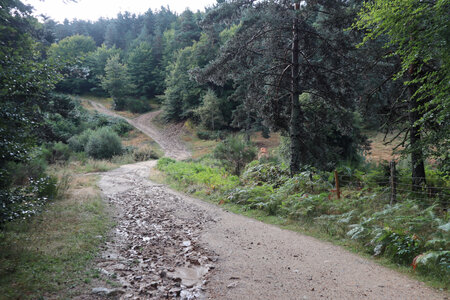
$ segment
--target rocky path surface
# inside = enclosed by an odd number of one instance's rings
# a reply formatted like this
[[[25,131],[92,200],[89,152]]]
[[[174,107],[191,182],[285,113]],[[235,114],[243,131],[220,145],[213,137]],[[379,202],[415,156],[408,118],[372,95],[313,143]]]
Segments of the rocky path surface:
[[[448,294],[427,287],[423,284],[328,243],[228,212],[222,208],[176,192],[162,185],[156,184],[146,179],[156,162],[145,162],[124,166],[104,174],[99,184],[105,197],[115,208],[117,225],[98,262],[102,278],[99,282],[114,282],[107,289],[100,285],[89,294],[79,297],[85,300],[103,296],[125,299],[163,299],[167,298],[198,299],[447,299]],[[185,158],[189,153],[173,152],[173,158]]]

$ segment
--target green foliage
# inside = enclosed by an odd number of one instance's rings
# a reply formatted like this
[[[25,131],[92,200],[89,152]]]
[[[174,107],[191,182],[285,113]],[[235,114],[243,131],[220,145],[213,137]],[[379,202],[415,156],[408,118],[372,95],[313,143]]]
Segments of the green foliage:
[[[423,255],[418,256],[416,260],[417,270],[423,273],[430,273],[438,276],[441,280],[445,281],[449,279],[450,273],[450,250],[441,250],[439,251],[431,251],[421,254]]]
[[[194,111],[201,121],[201,124],[206,128],[212,130],[219,130],[223,128],[223,127],[227,125],[221,109],[222,105],[222,101],[218,98],[212,90],[208,90],[202,98],[202,105]]]
[[[50,114],[46,121],[47,124],[50,128],[54,139],[61,141],[67,142],[67,140],[75,134],[76,134],[78,129],[76,125],[69,119],[62,116],[58,113]]]
[[[412,263],[413,259],[423,251],[423,243],[421,242],[413,236],[406,234],[402,232],[397,232],[393,231],[389,228],[384,228],[380,234],[377,240],[377,247],[383,247],[385,256],[391,257],[394,262],[405,265],[408,265]]]
[[[286,166],[280,166],[279,164],[269,163],[260,164],[259,162],[255,161],[246,166],[244,171],[241,176],[241,180],[248,185],[253,185],[268,184],[272,185],[276,188],[284,184],[289,178],[289,171]]]
[[[56,44],[52,44],[48,51],[48,55],[54,59],[58,59],[64,62],[69,65],[74,65],[83,61],[88,53],[95,51],[96,47],[95,43],[92,37],[80,35],[75,35],[63,39]]]
[[[126,100],[126,108],[130,111],[134,113],[144,113],[150,111],[151,109],[149,102],[145,100],[141,100],[131,98]]]
[[[128,64],[131,80],[136,86],[135,94],[138,96],[144,96],[148,98],[151,98],[161,93],[160,85],[164,78],[161,78],[154,52],[148,42],[141,42],[129,52],[128,59]]]
[[[200,86],[189,78],[189,70],[194,68],[196,66],[194,60],[194,47],[186,47],[179,52],[175,62],[170,65],[168,76],[166,78],[166,87],[163,106],[164,112],[164,118],[169,121],[170,120],[179,121],[193,115],[193,110],[199,105],[200,101],[201,90]]]
[[[87,79],[90,74],[90,69],[86,66],[85,61],[88,54],[96,49],[94,40],[90,37],[82,35],[75,35],[63,39],[56,44],[52,44],[48,51],[49,60],[56,61],[63,65],[61,72],[65,79],[56,85],[58,90],[65,93],[78,93],[88,92],[91,87]]]
[[[126,134],[134,128],[134,127],[125,120],[121,118],[107,116],[107,123],[103,125],[105,125],[109,127],[115,132],[119,135],[122,136]]]
[[[102,86],[109,93],[113,99],[114,103],[114,109],[118,110],[122,110],[125,108],[127,96],[132,94],[134,89],[134,85],[132,84],[127,65],[120,62],[120,58],[118,54],[115,54],[108,59],[105,68],[105,75],[100,77]]]
[[[87,129],[80,134],[74,136],[68,140],[68,143],[71,149],[76,152],[80,152],[85,151],[85,148],[91,136],[94,131],[91,129]]]
[[[107,127],[103,127],[98,129],[91,134],[87,144],[86,143],[85,149],[86,153],[90,156],[97,159],[107,159],[111,158],[116,155],[120,155],[123,151],[121,142],[119,136],[113,131]]]
[[[243,137],[237,136],[231,136],[226,139],[222,142],[217,145],[214,151],[214,157],[222,161],[224,165],[236,175],[239,175],[241,171],[245,166],[248,163],[253,160],[256,156],[256,148],[248,142],[244,141]]]
[[[213,131],[202,131],[200,130],[196,132],[197,137],[203,140],[208,140],[221,139],[225,138],[226,135],[227,134],[221,131],[211,132]]]
[[[54,143],[50,143],[43,147],[42,146],[41,154],[46,160],[48,162],[52,164],[59,162],[64,162],[68,161],[72,153],[72,149],[69,146],[69,145],[62,142],[58,142]]]
[[[266,202],[269,195],[273,193],[273,188],[269,185],[261,185],[259,186],[255,186],[242,188],[240,187],[230,190],[227,194],[227,200],[233,203],[244,205],[245,207],[250,209],[255,208],[260,208],[264,207]]]
[[[145,147],[141,147],[133,151],[133,157],[135,161],[145,161],[153,159],[159,159],[160,156],[152,147],[148,146],[143,146]]]
[[[206,166],[200,163],[190,162],[177,162],[168,158],[162,158],[158,160],[157,166],[158,170],[165,172],[170,178],[173,181],[185,187],[189,187],[190,192],[196,192],[196,187],[200,189],[205,189],[209,194],[213,191],[222,192],[236,186],[239,181],[238,177],[230,175],[223,169],[215,168]]]
[[[94,94],[102,96],[106,95],[104,90],[102,89],[101,84],[100,78],[105,75],[105,69],[107,62],[112,56],[121,54],[121,50],[115,47],[107,48],[105,44],[102,44],[102,46],[97,48],[94,52],[89,53],[86,58],[86,64],[89,68],[91,72],[89,77],[89,81],[95,86],[91,90]]]
[[[348,111],[337,112],[334,107],[328,105],[324,100],[304,92],[300,97],[305,119],[304,126],[308,133],[308,137],[302,138],[302,144],[307,148],[301,158],[302,164],[316,167],[322,170],[331,170],[335,168],[343,161],[347,161],[357,165],[361,160],[361,154],[364,149],[367,149],[367,139],[361,133],[362,122],[359,114]],[[289,162],[291,155],[291,142],[290,137],[282,137],[281,143],[278,150],[279,154],[286,163]],[[339,114],[341,119],[333,119],[334,114]],[[348,127],[350,123],[352,128]]]
[[[427,134],[422,135],[421,145],[413,147],[421,147],[440,160],[443,169],[448,170],[450,161],[448,154],[448,137],[450,133],[450,109],[448,103],[448,99],[450,92],[450,62],[448,17],[450,5],[446,0],[431,1],[409,0],[402,0],[388,1],[379,0],[365,2],[353,27],[364,30],[365,34],[362,44],[367,44],[369,40],[388,37],[384,47],[392,47],[392,55],[397,55],[401,62],[401,69],[396,75],[397,79],[406,75],[409,79],[404,83],[414,90],[412,97],[418,108],[413,110],[421,115],[415,122],[414,126],[419,126],[421,131]]]
[[[0,190],[0,225],[15,219],[25,219],[38,213],[46,202],[56,197],[57,189],[56,185],[57,181],[54,177],[42,177],[35,179],[30,178],[28,185],[7,190]]]

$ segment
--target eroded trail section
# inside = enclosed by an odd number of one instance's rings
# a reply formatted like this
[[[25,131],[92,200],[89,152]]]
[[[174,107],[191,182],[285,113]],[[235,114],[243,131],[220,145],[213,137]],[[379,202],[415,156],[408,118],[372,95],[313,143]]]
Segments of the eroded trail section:
[[[202,298],[205,276],[212,265],[214,254],[199,243],[199,238],[206,224],[213,222],[206,211],[195,206],[189,205],[179,196],[168,192],[165,187],[152,183],[145,178],[155,162],[146,162],[123,166],[115,170],[105,173],[99,183],[103,193],[113,207],[117,210],[115,220],[117,224],[97,263],[97,267],[101,272],[104,282],[111,281],[118,288],[112,289],[94,289],[91,296],[107,294],[116,298],[129,299],[147,299],[182,298],[187,299]]]
[[[99,103],[94,101],[88,101],[94,108],[96,110],[104,114],[116,117],[122,118],[157,142],[165,153],[165,156],[180,160],[186,159],[190,157],[190,153],[184,143],[179,138],[180,131],[175,128],[171,130],[165,129],[163,130],[158,128],[152,124],[152,119],[156,117],[161,111],[154,111],[141,115],[138,117],[133,119],[129,119],[114,113]]]

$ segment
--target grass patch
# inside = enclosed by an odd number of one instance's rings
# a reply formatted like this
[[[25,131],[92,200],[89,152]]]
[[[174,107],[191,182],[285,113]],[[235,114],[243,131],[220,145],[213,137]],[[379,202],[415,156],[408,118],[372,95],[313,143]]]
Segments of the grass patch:
[[[188,134],[186,134],[182,136],[182,140],[187,144],[188,148],[190,151],[193,159],[196,159],[204,156],[211,153],[212,152],[219,142],[218,140],[203,140],[194,135]]]
[[[95,108],[88,102],[90,101],[94,101],[98,103],[103,105],[106,108],[121,116],[130,119],[132,119],[137,117],[141,114],[135,113],[133,113],[129,111],[117,111],[113,109],[113,102],[112,98],[98,97],[93,96],[89,95],[85,95],[81,96],[78,97],[81,101],[83,107],[91,111],[95,111]]]
[[[370,152],[365,155],[366,159],[374,162],[389,161],[393,159],[399,159],[399,154],[393,154],[393,149],[396,145],[396,141],[390,144],[385,145],[385,141],[389,141],[397,135],[396,131],[387,135],[384,141],[385,134],[381,132],[375,131],[367,131],[363,133],[368,137],[371,142],[371,148]],[[397,139],[397,141],[401,141],[403,136],[401,134]],[[399,150],[403,148],[400,147]]]
[[[163,151],[158,143],[157,143],[152,139],[148,136],[137,129],[134,129],[128,133],[125,137],[122,137],[122,144],[126,147],[142,148],[143,147],[150,147],[160,155],[158,156],[163,156]]]
[[[251,135],[251,142],[255,144],[258,148],[263,148],[263,147],[267,149],[267,153],[272,153],[280,144],[280,134],[278,133],[270,133],[270,137],[268,138],[264,138],[261,131],[257,132],[256,132]]]
[[[112,225],[107,206],[100,196],[100,192],[96,186],[97,177],[84,174],[72,173],[68,191],[63,198],[47,204],[45,210],[40,214],[26,221],[18,221],[10,223],[0,232],[0,293],[1,297],[12,299],[38,299],[55,295],[59,298],[70,298],[76,294],[79,286],[95,278],[95,270],[90,269],[89,265],[98,253],[100,244],[104,242],[106,234]],[[67,169],[54,166],[52,172],[60,177],[63,172],[67,176]]]

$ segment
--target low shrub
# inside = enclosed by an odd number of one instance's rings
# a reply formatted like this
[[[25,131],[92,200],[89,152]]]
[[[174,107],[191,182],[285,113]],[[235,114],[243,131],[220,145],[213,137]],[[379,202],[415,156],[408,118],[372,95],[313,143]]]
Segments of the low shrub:
[[[111,117],[112,118],[108,119],[108,122],[107,126],[111,127],[111,129],[119,135],[122,136],[133,130],[133,126],[130,124],[125,120],[124,119]]]
[[[36,155],[32,155],[29,160],[25,163],[21,163],[9,162],[5,167],[6,173],[7,171],[9,184],[15,186],[24,185],[28,184],[30,178],[39,178],[43,176],[47,167],[47,162],[44,157]]]
[[[70,158],[71,152],[70,146],[66,144],[61,142],[56,142],[58,143],[54,143],[51,147],[51,156],[49,162],[51,163],[62,162],[66,161]]]
[[[273,188],[269,185],[261,185],[263,186],[243,187],[238,187],[231,190],[227,193],[227,200],[233,203],[244,205],[248,208],[263,208],[269,197],[273,192]]]
[[[136,99],[127,99],[126,102],[126,106],[128,110],[134,113],[143,113],[147,112],[151,110],[151,108],[148,102],[144,100]]]
[[[166,167],[170,164],[176,163],[176,160],[166,157],[162,157],[164,158],[160,158],[157,163],[157,168],[160,170],[165,170]]]
[[[85,148],[90,138],[94,131],[91,129],[85,129],[81,134],[71,137],[68,141],[68,143],[71,149],[76,152],[81,152],[85,151]]]
[[[103,127],[95,131],[94,131],[90,137],[85,149],[86,153],[90,156],[97,159],[107,159],[111,158],[116,155],[120,155],[122,152],[122,146],[121,141],[118,135],[108,127]]]
[[[214,140],[221,139],[225,138],[226,134],[225,132],[221,131],[197,131],[196,136],[197,134],[197,137],[203,140]]]
[[[50,128],[53,136],[53,140],[66,142],[69,138],[78,132],[76,124],[73,123],[72,120],[65,118],[58,113],[54,113],[49,116],[45,121]]]
[[[196,136],[197,134],[197,137],[203,140],[210,140],[214,139],[213,134],[212,136],[211,132],[205,131],[197,131]]]
[[[241,176],[242,181],[246,184],[255,184],[259,185],[265,183],[273,185],[274,187],[278,187],[285,183],[289,178],[289,171],[287,167],[282,165],[281,166],[276,164],[270,163],[265,163],[261,164],[257,161],[254,161],[246,166],[245,170]]]
[[[202,186],[208,194],[214,191],[219,192],[223,192],[237,186],[239,180],[237,176],[232,176],[223,169],[209,167],[195,162],[177,162],[169,158],[162,158],[158,160],[157,168],[167,174],[171,180],[185,187],[195,185]]]
[[[57,185],[57,179],[53,177],[48,176],[36,179],[29,178],[29,185],[8,189],[0,190],[0,225],[15,219],[25,219],[38,213],[42,207],[46,202],[55,198],[58,190]]]
[[[212,155],[217,159],[221,160],[226,168],[230,170],[234,175],[239,175],[246,164],[252,161],[256,156],[257,152],[255,147],[250,143],[244,140],[244,138],[239,136],[231,136],[226,139],[222,142],[217,145]]]
[[[134,150],[133,153],[133,157],[135,161],[145,161],[153,159],[157,159],[159,158],[159,154],[152,148],[149,146],[145,146]]]

